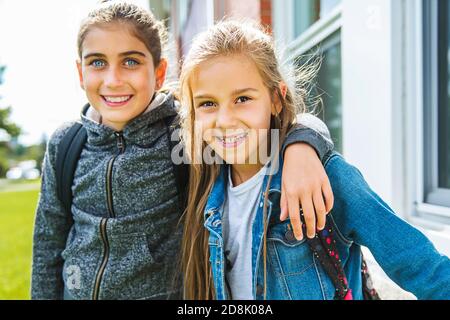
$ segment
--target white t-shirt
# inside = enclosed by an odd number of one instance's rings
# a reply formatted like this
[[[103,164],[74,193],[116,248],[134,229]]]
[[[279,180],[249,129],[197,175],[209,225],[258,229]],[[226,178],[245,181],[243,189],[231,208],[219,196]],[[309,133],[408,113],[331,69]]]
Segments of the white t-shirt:
[[[225,275],[230,287],[233,300],[250,300],[254,299],[252,292],[252,227],[258,207],[261,192],[267,167],[263,167],[259,172],[250,179],[237,187],[233,187],[231,176],[231,167],[229,170],[227,191],[225,197],[222,221],[225,257],[229,262],[231,269],[226,268]]]

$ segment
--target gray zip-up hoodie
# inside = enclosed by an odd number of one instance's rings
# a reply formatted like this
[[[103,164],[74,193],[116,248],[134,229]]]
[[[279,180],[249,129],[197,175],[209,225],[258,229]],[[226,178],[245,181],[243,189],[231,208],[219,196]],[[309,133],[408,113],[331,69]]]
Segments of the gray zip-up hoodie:
[[[182,230],[178,223],[181,216],[175,177],[171,160],[169,138],[164,118],[176,115],[178,107],[172,95],[159,93],[146,112],[130,122],[120,133],[95,121],[95,110],[87,105],[82,112],[81,120],[87,131],[88,139],[81,154],[72,185],[73,199],[71,216],[66,213],[56,191],[55,166],[57,147],[62,138],[73,124],[69,123],[56,130],[49,141],[43,165],[42,185],[36,215],[33,246],[33,257],[31,299],[154,299],[181,298],[181,281],[173,283],[173,276],[176,269]],[[313,129],[300,125],[291,131],[283,146],[296,142],[307,142],[315,148],[321,158],[333,147],[328,131],[322,122],[307,117],[302,122]]]

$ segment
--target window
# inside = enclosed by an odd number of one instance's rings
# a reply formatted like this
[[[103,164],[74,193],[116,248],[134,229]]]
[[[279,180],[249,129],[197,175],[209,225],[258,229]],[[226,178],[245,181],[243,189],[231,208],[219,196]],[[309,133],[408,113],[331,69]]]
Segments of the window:
[[[207,27],[213,24],[213,20],[214,8],[212,0],[150,0],[150,7],[157,18],[166,22],[166,25],[178,43],[180,47],[178,47],[180,58],[186,54],[190,47],[191,41],[196,34],[207,29]]]
[[[341,50],[340,35],[338,31],[328,39],[321,45],[322,57],[322,64],[319,72],[317,81],[318,85],[318,94],[321,94],[322,104],[323,102],[322,109],[318,115],[327,125],[335,145],[335,149],[340,152],[342,152],[342,91],[341,56]]]
[[[296,38],[289,47],[289,58],[299,63],[304,63],[302,56],[307,56],[313,54],[319,54],[322,58],[322,62],[321,67],[315,80],[315,86],[311,91],[313,98],[317,95],[321,97],[322,101],[321,109],[315,110],[317,114],[327,125],[330,131],[331,136],[335,144],[335,149],[342,153],[342,83],[341,60],[341,38],[340,34],[341,22],[341,10],[337,8],[342,0],[303,0],[299,1],[294,1],[293,6],[295,17],[293,21],[294,34]]]
[[[438,38],[438,51],[439,93],[438,101],[439,115],[438,133],[439,157],[439,188],[450,189],[450,84],[449,80],[450,70],[450,10],[449,0],[445,1],[440,1],[438,10],[439,14],[438,23],[439,23]]]
[[[424,18],[424,98],[424,174],[425,181],[424,188],[425,202],[432,205],[450,207],[450,84],[449,80],[450,68],[450,0],[430,0],[423,2]],[[450,215],[445,212],[440,215],[448,219]]]
[[[332,11],[342,0],[294,0],[294,35],[297,36],[301,35],[304,32],[314,23],[324,17]]]
[[[188,53],[193,39],[196,34],[205,30],[214,23],[214,0],[149,0],[150,7],[156,18],[164,21],[169,32],[169,44],[165,53],[169,60],[169,73],[167,77],[168,81],[176,81],[179,75],[180,65],[181,59]]]
[[[171,0],[149,0],[149,5],[152,12],[154,14],[156,18],[160,20],[164,20],[168,19],[171,15]]]

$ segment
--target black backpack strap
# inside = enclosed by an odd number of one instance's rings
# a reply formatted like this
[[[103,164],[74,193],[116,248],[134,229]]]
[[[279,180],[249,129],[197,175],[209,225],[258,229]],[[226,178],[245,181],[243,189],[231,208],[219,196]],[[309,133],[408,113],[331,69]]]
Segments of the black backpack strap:
[[[319,261],[336,288],[336,293],[334,298],[337,300],[352,300],[352,292],[348,285],[348,281],[344,272],[338,251],[336,247],[336,243],[334,239],[334,229],[329,217],[327,217],[325,227],[322,231],[318,231],[313,239],[306,238],[309,245],[315,256]],[[331,158],[337,154],[335,151],[331,150],[322,158],[322,163],[324,167]],[[304,218],[302,209],[300,209],[301,219],[304,222]],[[306,224],[302,224],[304,234],[306,234]]]
[[[319,261],[332,281],[336,289],[335,300],[353,300],[352,292],[348,285],[348,281],[344,272],[338,251],[336,247],[336,243],[334,239],[334,231],[332,225],[327,218],[325,229],[317,233],[315,238],[307,240],[315,256]],[[362,291],[364,300],[381,300],[381,299],[373,285],[366,261],[361,252],[361,259],[362,263],[361,267],[362,285]],[[305,228],[303,232],[307,232]]]
[[[334,229],[329,217],[328,219],[327,217],[325,229],[317,233],[314,239],[306,239],[315,256],[319,261],[336,288],[336,292],[335,299],[340,300],[352,300],[352,292],[348,285],[348,281],[344,272],[338,251],[336,247],[336,243],[334,239]],[[373,286],[366,262],[362,255],[362,262],[361,269],[363,296],[365,300],[381,300],[376,290]],[[338,154],[336,151],[331,150],[322,158],[322,163],[325,167],[329,160]],[[304,222],[303,224],[304,234],[306,234],[306,228]],[[301,212],[301,217],[304,221],[302,210]]]
[[[325,227],[322,231],[318,231],[313,239],[306,238],[309,245],[315,256],[319,261],[333,283],[336,289],[335,300],[352,300],[352,292],[349,287],[348,283],[336,245],[334,237],[334,229],[330,219],[327,219]],[[305,224],[303,224],[304,232],[306,234]]]
[[[361,272],[362,278],[362,282],[363,294],[364,300],[381,300],[381,299],[377,291],[373,286],[372,278],[369,272],[368,268],[367,263],[362,253],[361,252],[362,265]]]
[[[175,164],[172,160],[173,168],[177,184],[177,191],[179,196],[180,208],[183,212],[186,207],[187,203],[189,173],[189,167],[187,163]],[[170,147],[170,153],[172,154],[173,149],[180,143],[180,137],[178,136],[176,140],[172,140],[172,133],[176,130],[180,128],[178,115],[167,117],[163,119],[165,123]],[[180,156],[184,157],[183,150],[182,148]]]
[[[69,130],[64,136],[60,142],[57,149],[56,166],[56,177],[57,195],[64,207],[67,213],[71,213],[71,208],[73,196],[71,189],[77,164],[83,148],[87,139],[87,133],[82,124],[77,122]]]

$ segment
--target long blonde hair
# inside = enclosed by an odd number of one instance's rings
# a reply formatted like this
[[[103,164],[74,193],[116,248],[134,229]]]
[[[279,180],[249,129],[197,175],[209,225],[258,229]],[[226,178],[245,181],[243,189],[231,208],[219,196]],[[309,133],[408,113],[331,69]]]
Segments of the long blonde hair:
[[[190,80],[192,75],[202,63],[220,56],[244,55],[254,62],[266,87],[270,91],[274,103],[275,96],[281,103],[282,109],[270,126],[280,130],[279,138],[283,141],[288,131],[295,122],[296,111],[304,112],[306,109],[304,95],[301,85],[294,89],[288,88],[284,98],[280,89],[280,83],[287,83],[280,72],[280,67],[277,60],[272,37],[260,26],[247,21],[234,21],[229,20],[220,22],[195,38],[191,48],[183,63],[180,79],[180,97],[182,102],[181,119],[181,136],[185,146],[186,155],[191,161],[189,184],[189,194],[186,211],[183,216],[184,225],[180,264],[183,278],[184,292],[184,299],[214,299],[215,295],[211,269],[209,261],[209,250],[208,243],[209,233],[204,226],[204,212],[207,200],[220,169],[220,164],[206,164],[203,160],[198,163],[193,160],[201,158],[206,144],[198,139],[199,135],[194,125],[195,117],[192,93],[190,86]],[[313,68],[295,71],[297,84],[306,81],[311,77]],[[264,262],[266,259],[266,242],[264,238]],[[267,191],[264,198],[267,204]]]

